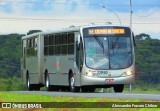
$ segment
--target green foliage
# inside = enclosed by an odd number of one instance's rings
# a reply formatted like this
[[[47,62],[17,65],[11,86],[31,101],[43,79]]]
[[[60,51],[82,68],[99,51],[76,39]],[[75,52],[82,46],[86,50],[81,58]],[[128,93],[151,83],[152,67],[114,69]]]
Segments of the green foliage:
[[[0,81],[0,91],[11,91],[22,90],[26,90],[27,89],[25,84],[22,83],[21,79],[14,76],[12,77],[7,79],[1,78]]]
[[[0,35],[0,77],[7,78],[9,76],[14,76],[12,75],[19,76],[20,76],[20,63],[21,47],[21,37],[24,35],[20,34],[11,34],[7,35]]]
[[[136,39],[141,40],[150,40],[151,39],[150,35],[143,33],[140,34],[135,36]]]
[[[32,34],[38,32],[42,32],[42,30],[30,30],[27,34],[27,35]]]
[[[156,84],[160,83],[160,40],[156,39],[136,39],[136,41],[137,47],[135,48],[136,62],[137,70],[136,70],[138,73],[138,69],[141,73],[138,76],[138,81],[143,81],[143,82],[148,84],[149,83]],[[146,34],[142,34],[135,36],[138,37],[143,38],[140,36],[144,35],[147,35],[149,38],[150,36]],[[147,88],[143,87],[145,91],[145,89]]]
[[[132,102],[138,102],[141,104],[143,104],[143,102],[152,102],[158,105],[159,106],[158,102],[156,101],[147,100],[133,99],[124,99],[106,98],[107,97],[99,98],[94,98],[78,97],[74,97],[56,96],[48,96],[36,93],[37,94],[20,94],[8,92],[0,92],[0,100],[3,102],[21,102],[19,103],[25,102],[55,102],[59,103],[63,106],[75,106],[72,104],[77,102],[81,103],[80,105],[75,108],[44,108],[40,109],[36,108],[25,109],[27,108],[19,109],[2,109],[2,111],[10,111],[8,110],[14,111],[18,110],[31,111],[51,111],[159,111],[159,108],[124,108],[112,108],[108,106],[110,106],[114,105],[109,102],[118,102],[123,104],[124,101],[124,104],[129,104]],[[55,104],[53,103],[52,106],[54,107]],[[93,103],[97,102],[96,105]],[[82,106],[85,108],[80,108]],[[100,107],[100,108],[98,107],[99,105]],[[61,107],[60,105],[59,107]],[[71,104],[68,104],[69,103]],[[94,104],[91,104],[92,103]]]

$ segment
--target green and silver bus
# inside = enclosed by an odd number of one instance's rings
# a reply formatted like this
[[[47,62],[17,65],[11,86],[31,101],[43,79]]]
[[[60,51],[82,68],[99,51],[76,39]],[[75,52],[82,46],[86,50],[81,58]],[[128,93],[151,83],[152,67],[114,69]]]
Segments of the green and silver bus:
[[[115,92],[122,92],[124,88],[124,84],[130,84],[134,83],[135,79],[135,66],[134,43],[134,38],[130,28],[123,26],[94,25],[90,26],[86,26],[74,27],[53,31],[47,32],[40,32],[29,35],[22,37],[22,48],[21,67],[21,71],[22,81],[27,84],[29,90],[40,90],[41,87],[46,86],[47,91],[65,91],[80,92],[78,91],[87,92],[94,92],[96,88],[108,88],[113,87]]]

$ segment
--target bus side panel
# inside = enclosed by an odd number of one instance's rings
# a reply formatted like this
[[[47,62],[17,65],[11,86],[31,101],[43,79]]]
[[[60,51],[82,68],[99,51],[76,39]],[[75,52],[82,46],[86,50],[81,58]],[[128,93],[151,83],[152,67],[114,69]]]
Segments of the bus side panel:
[[[52,85],[56,85],[69,86],[69,71],[72,70],[72,72],[78,74],[78,69],[76,65],[76,60],[75,62],[76,58],[75,53],[74,54],[66,55],[67,54],[54,55],[44,56],[44,69],[43,67],[44,73],[46,69],[47,70],[49,75],[50,80],[50,84]],[[74,33],[75,37],[74,48],[74,52],[77,52],[75,51],[76,49],[76,43],[78,36],[79,32],[76,32]],[[76,78],[76,85],[79,86],[80,84],[80,75],[77,75]]]
[[[63,75],[62,78],[63,76],[62,80],[63,78],[64,84],[65,85],[69,86],[69,73],[70,69],[74,74],[74,57],[76,56],[72,55],[67,55],[69,56],[65,56],[65,57],[61,59],[61,63],[63,63],[62,66],[61,73],[62,71],[61,75]]]
[[[26,59],[26,69],[28,70],[30,79],[30,83],[33,84],[38,84],[39,83],[38,76],[37,67],[38,69],[38,57],[29,57],[27,58]]]
[[[29,42],[27,44],[27,46],[26,53],[27,51],[26,56],[26,71],[28,71],[30,82],[30,84],[39,84],[39,75],[38,71],[39,73],[38,67],[39,53],[38,55],[39,51],[39,35],[38,35],[31,37],[25,41]]]
[[[71,56],[56,56],[58,57],[52,56],[46,56],[45,59],[44,65],[45,69],[47,69],[49,74],[50,80],[51,85],[58,85],[69,86],[68,75],[68,73],[70,69],[74,72],[74,55],[69,55]]]
[[[37,40],[38,41],[37,48],[38,48],[37,51],[38,56],[38,60],[37,63],[38,61],[38,65],[37,68],[38,66],[37,72],[38,70],[38,78],[37,76],[38,80],[38,83],[43,84],[45,83],[44,70],[43,71],[44,65],[44,35],[43,37],[41,33],[40,33]]]
[[[62,86],[69,84],[66,82],[68,77],[67,78],[68,74],[68,65],[67,65],[63,63],[67,63],[66,60],[66,56],[55,56],[57,57],[53,56],[49,56],[48,58],[47,56],[47,69],[49,70],[49,74],[50,80],[51,85],[64,85]]]
[[[49,75],[50,83],[52,85],[58,85],[60,76],[57,72],[56,74],[56,63],[55,65],[56,61],[56,60],[54,56],[44,56],[44,71],[47,70]]]
[[[63,55],[65,56],[61,56],[59,57],[60,61],[59,59],[60,63],[60,67],[56,67],[56,69],[57,73],[59,69],[60,74],[60,78],[59,79],[61,84],[65,86],[69,86],[68,76],[69,78],[68,73],[70,69],[70,66],[72,68],[69,62],[69,58],[71,57],[72,59],[72,56],[68,55],[69,56]],[[57,60],[57,58],[55,59]],[[57,61],[55,62],[57,63]]]
[[[76,68],[74,72],[75,72],[75,86],[81,86],[81,82],[80,84],[81,79],[81,75],[78,69]]]

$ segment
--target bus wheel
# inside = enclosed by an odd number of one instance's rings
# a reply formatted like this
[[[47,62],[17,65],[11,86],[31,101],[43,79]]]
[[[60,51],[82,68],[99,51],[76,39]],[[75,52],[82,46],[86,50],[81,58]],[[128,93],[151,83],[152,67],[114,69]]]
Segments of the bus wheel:
[[[119,93],[123,92],[124,86],[123,84],[119,84],[121,85],[116,85],[113,87],[115,92],[118,93]]]
[[[75,84],[75,79],[73,75],[72,73],[69,79],[69,83],[71,92],[79,92],[80,91],[80,87],[76,87]]]
[[[51,91],[52,90],[52,86],[50,85],[49,76],[50,75],[46,74],[46,78],[45,82],[46,88],[47,91]]]
[[[34,87],[31,83],[30,85],[30,79],[28,75],[27,78],[27,85],[28,91],[33,91]]]

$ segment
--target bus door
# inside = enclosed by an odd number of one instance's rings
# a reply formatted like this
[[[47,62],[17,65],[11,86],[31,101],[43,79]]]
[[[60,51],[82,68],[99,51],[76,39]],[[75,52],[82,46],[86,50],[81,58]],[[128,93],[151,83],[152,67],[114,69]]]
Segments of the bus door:
[[[76,46],[76,61],[79,71],[81,72],[83,65],[84,52],[83,51],[83,44],[82,37],[79,36],[78,39]]]

